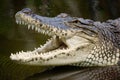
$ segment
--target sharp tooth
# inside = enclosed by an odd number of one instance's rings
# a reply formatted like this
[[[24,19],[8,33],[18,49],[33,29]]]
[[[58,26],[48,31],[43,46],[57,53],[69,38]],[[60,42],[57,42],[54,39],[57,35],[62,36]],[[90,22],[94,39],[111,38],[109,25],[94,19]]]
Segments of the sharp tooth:
[[[57,29],[58,28],[53,28],[54,33]]]
[[[49,33],[46,35],[50,36],[53,34]]]
[[[35,31],[38,31],[38,29],[39,28],[35,27]]]
[[[60,35],[59,38],[60,39],[61,39]]]
[[[39,29],[38,29],[37,28],[38,32],[42,31]]]
[[[21,52],[23,53],[23,49]]]
[[[26,21],[24,24],[25,25],[27,25]]]
[[[18,53],[17,51],[16,55],[20,54]]]
[[[19,21],[19,24],[21,24],[21,21]]]
[[[43,29],[42,33],[44,34],[45,32]]]
[[[25,24],[25,22],[23,21],[20,23]]]
[[[40,27],[44,28],[45,26],[45,24],[44,24]]]
[[[51,25],[47,25],[48,28],[51,28]]]
[[[54,38],[55,39],[56,39],[56,35],[52,37]]]
[[[40,49],[41,48],[44,46],[40,45]]]
[[[32,25],[32,31],[34,29],[34,25]]]
[[[14,56],[13,52],[12,54],[11,52],[11,56]]]
[[[46,31],[46,34],[49,34],[49,31]]]
[[[30,29],[30,27],[32,26],[28,25],[28,29]]]
[[[39,55],[37,51],[35,54],[35,55]]]
[[[44,29],[43,31],[43,35],[45,33]]]

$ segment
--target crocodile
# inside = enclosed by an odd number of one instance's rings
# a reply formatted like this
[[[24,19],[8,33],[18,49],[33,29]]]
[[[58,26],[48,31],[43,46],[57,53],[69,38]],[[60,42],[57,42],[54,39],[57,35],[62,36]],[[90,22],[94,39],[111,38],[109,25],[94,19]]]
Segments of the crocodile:
[[[119,33],[120,33],[119,29],[120,27],[119,26],[120,18],[113,20],[108,20],[104,22],[94,21],[89,19],[85,19],[76,17],[72,17],[65,13],[62,13],[58,15],[55,17],[48,17],[42,16],[35,14],[32,10],[28,8],[25,8],[15,14],[16,22],[16,23],[20,24],[27,25],[28,29],[31,29],[36,31],[36,32],[44,34],[50,36],[51,38],[46,41],[46,43],[37,48],[32,51],[21,51],[14,53],[16,54],[11,53],[10,58],[10,59],[18,62],[22,64],[32,65],[47,66],[60,66],[65,65],[84,66],[103,66],[118,65],[119,61],[120,52],[120,48],[119,41],[120,43],[119,37],[120,39]]]

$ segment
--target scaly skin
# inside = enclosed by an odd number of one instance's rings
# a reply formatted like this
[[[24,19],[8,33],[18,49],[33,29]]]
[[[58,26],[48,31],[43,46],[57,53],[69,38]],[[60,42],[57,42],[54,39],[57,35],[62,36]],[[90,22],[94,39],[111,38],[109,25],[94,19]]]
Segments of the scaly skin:
[[[47,41],[46,44],[43,45],[36,49],[32,51],[22,52],[24,51],[18,52],[15,54],[11,54],[10,58],[13,60],[18,61],[21,63],[31,65],[50,66],[70,65],[83,66],[101,66],[116,65],[119,60],[119,47],[117,38],[119,37],[114,30],[115,29],[116,29],[115,25],[111,22],[114,22],[116,20],[101,23],[92,21],[92,20],[74,17],[70,17],[70,16],[64,13],[52,18],[48,17],[39,16],[39,15],[33,13],[30,8],[26,8],[16,13],[15,17],[18,24],[23,24],[28,25],[28,29],[30,29],[30,28],[38,32],[51,36],[52,38]],[[119,23],[119,19],[116,19],[117,22],[118,21]]]

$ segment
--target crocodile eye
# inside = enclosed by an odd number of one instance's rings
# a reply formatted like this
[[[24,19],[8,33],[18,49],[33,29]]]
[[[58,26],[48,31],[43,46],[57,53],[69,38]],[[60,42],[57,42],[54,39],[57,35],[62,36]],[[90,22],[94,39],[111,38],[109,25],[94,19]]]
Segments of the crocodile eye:
[[[23,12],[26,14],[30,14],[30,12]]]
[[[33,13],[31,9],[29,8],[26,8],[22,9],[22,12],[26,14],[32,14]]]

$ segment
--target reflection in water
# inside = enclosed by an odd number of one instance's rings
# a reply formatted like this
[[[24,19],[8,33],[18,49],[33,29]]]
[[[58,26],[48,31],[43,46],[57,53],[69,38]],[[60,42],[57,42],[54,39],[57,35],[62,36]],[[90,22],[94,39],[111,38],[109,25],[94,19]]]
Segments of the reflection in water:
[[[33,75],[33,74],[41,72],[47,69],[47,67],[32,66],[18,64],[14,62],[11,61],[8,57],[2,56],[1,55],[0,62],[0,80],[21,80],[25,79],[25,78]]]
[[[32,76],[34,73],[38,73],[47,68],[45,67],[34,66],[21,65],[16,63],[9,60],[9,56],[11,52],[14,53],[21,50],[27,51],[25,50],[32,50],[35,48],[33,47],[38,47],[38,46],[46,41],[47,37],[42,35],[30,30],[28,32],[27,28],[17,25],[16,24],[14,18],[14,14],[18,11],[25,7],[28,7],[34,9],[35,12],[44,16],[55,16],[60,13],[64,12],[69,14],[73,16],[83,17],[84,18],[88,18],[96,20],[100,20],[103,21],[109,18],[116,18],[120,16],[120,7],[119,5],[120,1],[118,0],[94,0],[59,0],[61,1],[53,0],[1,0],[0,3],[0,45],[1,43],[0,50],[0,79],[3,80],[21,80],[24,78],[29,79],[36,80],[40,79],[40,76],[44,75],[45,77],[49,75],[49,71],[46,72],[42,74],[43,73],[38,74],[38,76],[34,75],[35,76]],[[56,73],[57,70],[59,78],[61,74],[65,73],[64,80],[68,79],[75,80],[75,79],[78,80],[79,78],[84,76],[85,77],[84,79],[88,77],[82,74],[89,75],[88,73],[91,73],[91,70],[93,70],[93,72],[102,71],[103,68],[99,69],[98,68],[92,69],[91,68],[90,72],[88,68],[86,72],[86,70],[81,73],[81,71],[80,69],[77,68],[73,69],[73,67],[69,69],[63,69],[62,67],[63,71],[61,72],[60,73],[58,69],[61,69],[61,67],[52,70],[52,74]],[[115,71],[119,69],[119,67],[117,66],[114,68],[109,67],[109,68],[114,70]],[[105,69],[105,70],[109,70],[107,66]],[[112,72],[115,73],[116,73],[117,76],[119,74],[116,72]],[[32,77],[27,78],[25,78],[29,76],[31,76]],[[52,76],[55,78],[56,74],[55,76]],[[79,69],[80,71],[80,73],[79,74]],[[61,78],[63,78],[62,75]],[[109,74],[112,75],[114,74]]]
[[[118,66],[111,66],[101,67],[91,68],[93,67],[89,68],[85,68],[75,67],[66,66],[64,67],[57,67],[52,70],[41,73],[35,75],[25,79],[26,80],[120,80],[120,75],[119,70],[120,72],[120,67]]]

